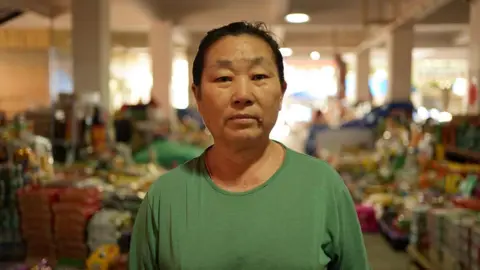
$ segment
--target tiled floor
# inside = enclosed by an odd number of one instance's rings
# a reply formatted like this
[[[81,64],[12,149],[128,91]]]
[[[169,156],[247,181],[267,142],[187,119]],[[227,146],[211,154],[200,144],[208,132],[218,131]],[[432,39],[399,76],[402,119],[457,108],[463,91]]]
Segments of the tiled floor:
[[[367,250],[370,263],[372,270],[408,270],[408,255],[404,252],[397,252],[392,249],[381,235],[377,234],[365,234],[364,237],[365,243]]]

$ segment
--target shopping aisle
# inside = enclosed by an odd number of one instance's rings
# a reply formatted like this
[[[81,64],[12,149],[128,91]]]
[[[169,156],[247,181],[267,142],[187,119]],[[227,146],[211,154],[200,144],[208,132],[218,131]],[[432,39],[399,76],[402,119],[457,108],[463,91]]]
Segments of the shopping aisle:
[[[365,234],[364,237],[370,263],[372,270],[408,270],[408,255],[404,252],[397,252],[392,249],[385,240],[380,234]]]

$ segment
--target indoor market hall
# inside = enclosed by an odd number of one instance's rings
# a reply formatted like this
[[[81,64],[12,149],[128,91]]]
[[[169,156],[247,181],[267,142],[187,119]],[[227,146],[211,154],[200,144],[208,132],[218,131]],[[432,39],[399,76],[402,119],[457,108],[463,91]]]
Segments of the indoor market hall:
[[[139,270],[154,269],[263,270],[267,269],[418,270],[480,270],[480,89],[480,0],[175,0],[0,0],[0,269]]]

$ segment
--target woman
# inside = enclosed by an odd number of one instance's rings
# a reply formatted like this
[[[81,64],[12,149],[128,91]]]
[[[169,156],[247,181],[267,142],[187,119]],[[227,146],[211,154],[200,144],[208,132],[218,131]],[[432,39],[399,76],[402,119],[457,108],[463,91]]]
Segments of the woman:
[[[284,79],[283,60],[278,45],[262,24],[256,25],[243,22],[237,22],[210,31],[201,42],[193,66],[193,91],[201,114],[214,139],[214,144],[199,157],[194,159],[162,176],[150,189],[137,215],[130,251],[130,269],[206,269],[210,270],[323,269],[361,270],[369,269],[362,236],[353,203],[348,191],[338,174],[324,162],[293,151],[281,144],[269,139],[269,134],[275,124],[287,85]]]

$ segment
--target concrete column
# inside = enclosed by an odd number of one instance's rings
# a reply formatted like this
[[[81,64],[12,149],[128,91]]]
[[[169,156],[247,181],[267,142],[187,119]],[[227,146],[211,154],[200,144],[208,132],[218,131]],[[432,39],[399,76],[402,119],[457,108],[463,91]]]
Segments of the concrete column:
[[[192,107],[196,107],[196,101],[192,89],[191,91],[191,86],[193,83],[193,76],[192,72],[194,59],[196,55],[196,49],[192,49],[192,48],[187,51],[187,56],[189,72],[189,87],[190,85],[189,92],[189,106]]]
[[[356,101],[370,101],[370,89],[369,85],[370,67],[370,49],[367,49],[357,53],[356,64]]]
[[[172,23],[167,21],[153,20],[151,26],[149,34],[149,44],[151,59],[152,59],[151,64],[153,84],[151,94],[152,99],[161,104],[162,113],[169,119],[174,119],[173,110],[171,104],[171,97],[170,92],[172,72],[173,58],[174,49],[173,46],[173,27]]]
[[[412,72],[412,54],[414,42],[414,37],[413,24],[408,24],[393,31],[389,35],[387,41],[388,65],[388,90],[386,100],[387,102],[398,101],[409,101],[411,94]]]
[[[479,85],[480,81],[480,1],[471,1],[470,6],[470,37],[469,56],[468,83],[468,87],[466,91],[465,100],[465,112],[468,113],[476,114],[480,112],[480,105],[479,96],[480,92],[477,93],[477,102],[474,104],[468,104],[468,100],[470,89],[469,89],[471,84],[476,85],[478,91],[480,91]]]
[[[170,91],[171,96],[172,106],[177,109],[184,109],[188,108],[190,100],[189,97],[189,66],[188,62],[187,47],[176,44],[173,56],[173,64],[172,81]]]
[[[101,104],[106,108],[111,109],[109,84],[110,76],[110,72],[109,68],[110,64],[110,21],[109,0],[72,0],[72,44],[73,68],[74,92],[79,95],[98,93],[100,97]]]

